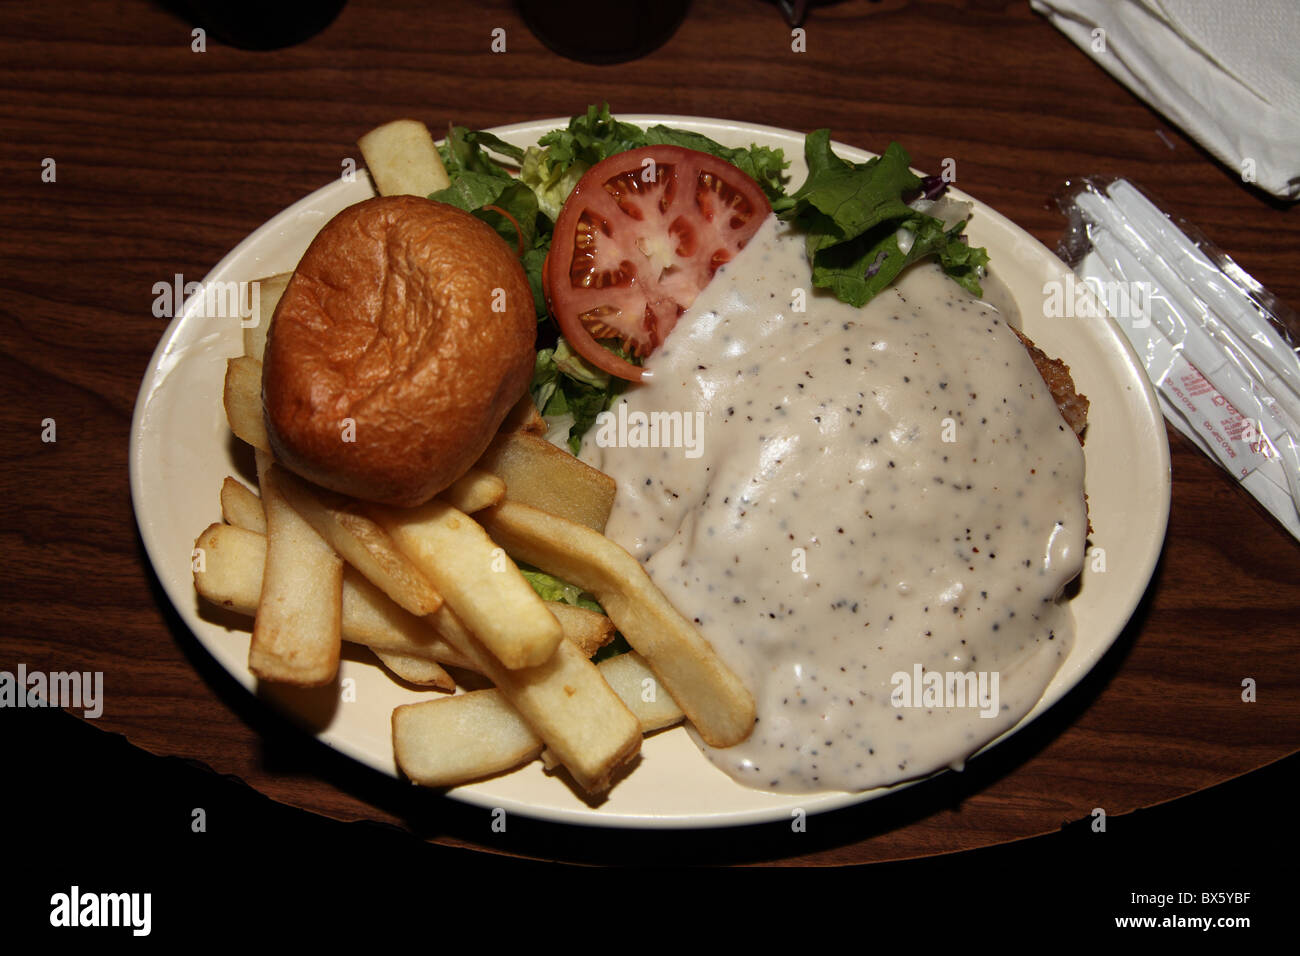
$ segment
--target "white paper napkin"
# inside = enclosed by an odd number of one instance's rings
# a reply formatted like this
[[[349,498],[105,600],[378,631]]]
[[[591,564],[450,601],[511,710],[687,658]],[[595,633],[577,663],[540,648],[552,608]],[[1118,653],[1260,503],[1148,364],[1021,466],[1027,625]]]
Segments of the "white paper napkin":
[[[1115,77],[1182,128],[1236,174],[1281,198],[1300,198],[1300,3],[1295,0],[1031,0],[1031,5]]]

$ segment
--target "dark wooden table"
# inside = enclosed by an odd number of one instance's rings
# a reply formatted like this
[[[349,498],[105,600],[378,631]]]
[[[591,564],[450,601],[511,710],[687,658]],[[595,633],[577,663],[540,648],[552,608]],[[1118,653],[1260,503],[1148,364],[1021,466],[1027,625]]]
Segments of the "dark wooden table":
[[[897,859],[1000,843],[1057,829],[1102,807],[1113,816],[1189,794],[1273,762],[1295,750],[1300,716],[1300,550],[1225,474],[1172,431],[1174,498],[1163,560],[1133,620],[1095,672],[1048,715],[960,775],[949,774],[891,799],[829,816],[805,838],[647,840],[634,834],[565,834],[539,823],[511,842],[490,839],[483,812],[378,776],[328,752],[246,694],[208,658],[164,598],[135,529],[127,482],[128,431],[138,385],[167,320],[152,316],[153,284],[177,274],[199,277],[265,219],[337,175],[360,133],[399,115],[479,127],[576,112],[604,98],[618,111],[707,115],[805,130],[826,124],[842,142],[876,150],[897,138],[925,170],[956,157],[961,185],[1054,247],[1063,225],[1047,198],[1067,179],[1090,173],[1129,175],[1199,226],[1284,301],[1300,306],[1300,221],[1293,210],[1252,190],[1100,69],[1020,0],[853,0],[812,10],[802,54],[775,7],[757,0],[697,0],[680,31],[660,50],[625,66],[588,66],[557,57],[533,38],[510,3],[352,0],[326,31],[291,49],[246,53],[209,38],[206,53],[192,52],[190,25],[163,6],[138,0],[83,2],[74,17],[59,3],[12,0],[0,7],[0,173],[0,256],[5,455],[0,502],[5,626],[0,632],[0,668],[103,670],[109,706],[94,726],[154,753],[195,759],[284,803],[336,818],[389,821],[439,843],[549,858],[607,861],[672,853],[678,861],[827,863]],[[1258,681],[1258,703],[1241,702],[1243,678]],[[490,53],[491,30],[506,30],[507,52]],[[57,443],[40,440],[45,418],[57,421]],[[57,161],[57,181],[42,182],[42,160]]]

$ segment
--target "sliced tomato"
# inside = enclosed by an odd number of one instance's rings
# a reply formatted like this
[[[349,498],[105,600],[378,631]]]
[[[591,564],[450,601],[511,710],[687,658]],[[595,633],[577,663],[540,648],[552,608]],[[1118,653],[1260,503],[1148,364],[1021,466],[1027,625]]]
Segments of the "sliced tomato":
[[[706,153],[673,146],[649,146],[618,154],[592,167],[577,184],[561,211],[544,271],[544,287],[550,308],[570,346],[592,364],[620,378],[638,381],[643,371],[602,346],[596,339],[617,339],[628,353],[644,357],[657,348],[719,267],[739,253],[772,210],[759,185],[732,164]]]

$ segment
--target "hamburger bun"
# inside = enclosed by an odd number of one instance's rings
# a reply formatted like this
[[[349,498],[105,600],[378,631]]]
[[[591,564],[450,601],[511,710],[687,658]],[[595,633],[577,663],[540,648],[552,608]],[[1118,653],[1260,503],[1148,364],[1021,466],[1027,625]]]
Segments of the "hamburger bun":
[[[530,286],[514,252],[488,224],[454,207],[414,196],[375,197],[347,208],[325,225],[304,254],[276,309],[267,342],[262,387],[268,438],[277,461],[320,486],[359,498],[401,506],[420,505],[449,486],[479,458],[530,381],[535,357],[536,318]]]

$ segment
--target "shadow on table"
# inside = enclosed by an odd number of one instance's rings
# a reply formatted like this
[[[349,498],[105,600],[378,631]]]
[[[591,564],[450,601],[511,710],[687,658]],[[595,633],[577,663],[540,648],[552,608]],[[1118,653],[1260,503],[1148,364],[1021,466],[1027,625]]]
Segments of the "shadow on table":
[[[624,830],[549,823],[511,815],[506,833],[492,832],[492,812],[386,776],[336,752],[245,689],[208,654],[173,608],[153,571],[137,533],[139,556],[155,599],[181,651],[224,703],[258,733],[262,742],[261,765],[267,773],[299,775],[320,780],[403,821],[415,838],[467,844],[486,852],[595,865],[696,865],[776,862],[854,844],[909,825],[946,809],[960,813],[963,800],[984,790],[1029,761],[1067,729],[1091,706],[1122,666],[1148,619],[1151,600],[1163,570],[1163,554],[1136,612],[1108,652],[1074,689],[1043,715],[992,750],[969,762],[962,773],[946,772],[895,793],[856,806],[817,815],[808,820],[806,832],[793,832],[787,821],[710,830]]]

